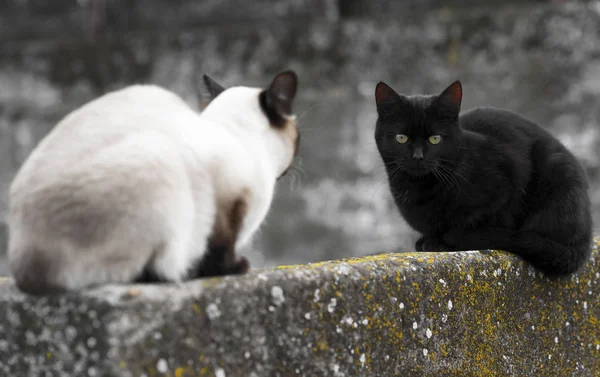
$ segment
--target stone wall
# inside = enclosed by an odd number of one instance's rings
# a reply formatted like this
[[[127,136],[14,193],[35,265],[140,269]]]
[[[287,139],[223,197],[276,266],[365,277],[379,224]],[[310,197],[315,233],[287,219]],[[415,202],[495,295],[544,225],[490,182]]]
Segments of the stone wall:
[[[273,208],[253,247],[245,251],[255,267],[308,262],[381,252],[414,249],[415,234],[401,220],[388,193],[385,175],[372,138],[376,113],[372,94],[377,81],[385,80],[401,92],[438,92],[458,77],[464,83],[464,109],[485,104],[517,110],[550,130],[578,155],[589,174],[596,232],[600,232],[600,109],[598,105],[600,64],[600,9],[597,2],[565,1],[402,0],[349,1],[285,0],[275,1],[107,0],[7,0],[0,3],[0,219],[6,214],[6,191],[15,172],[39,139],[65,114],[102,93],[135,82],[152,82],[171,88],[195,106],[205,98],[199,79],[204,72],[228,84],[264,85],[279,70],[294,68],[301,78],[297,110],[301,120],[302,142],[298,164],[303,173],[291,174],[280,182]],[[0,274],[6,273],[0,256]]]
[[[576,275],[561,279],[545,278],[514,256],[498,252],[416,253],[393,254],[297,266],[283,266],[242,276],[189,282],[180,286],[167,285],[107,286],[80,293],[41,299],[24,296],[6,279],[0,281],[0,374],[7,376],[73,376],[176,377],[209,376],[224,377],[309,376],[313,377],[372,376],[549,376],[591,377],[600,375],[600,239],[596,239],[594,252],[587,267]]]

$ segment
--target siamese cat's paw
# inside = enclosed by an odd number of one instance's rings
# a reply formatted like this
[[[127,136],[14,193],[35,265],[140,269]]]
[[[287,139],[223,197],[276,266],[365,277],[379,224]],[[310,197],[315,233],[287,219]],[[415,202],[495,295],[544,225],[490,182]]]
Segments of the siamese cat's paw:
[[[238,257],[235,261],[228,269],[227,274],[244,274],[248,272],[250,268],[250,265],[248,260],[244,257]]]

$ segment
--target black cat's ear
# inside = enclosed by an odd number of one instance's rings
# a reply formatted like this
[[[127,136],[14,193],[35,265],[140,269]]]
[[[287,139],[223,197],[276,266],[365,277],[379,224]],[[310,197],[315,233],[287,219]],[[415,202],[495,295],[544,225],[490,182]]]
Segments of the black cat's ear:
[[[394,102],[400,99],[400,95],[395,91],[390,86],[383,82],[379,82],[376,87],[375,91],[375,95],[376,103],[377,107]]]
[[[205,73],[203,76],[203,80],[208,91],[212,99],[216,98],[217,96],[225,90],[225,88],[223,87],[214,80],[207,75]]]
[[[438,108],[442,108],[445,113],[449,114],[454,117],[458,117],[460,111],[462,99],[462,87],[461,82],[457,80],[444,90],[439,96],[437,100],[437,104]]]
[[[292,106],[297,90],[298,82],[297,75],[292,71],[285,71],[277,75],[270,84],[269,88],[264,91],[265,95],[265,105],[275,111],[278,116],[288,116],[293,115]]]

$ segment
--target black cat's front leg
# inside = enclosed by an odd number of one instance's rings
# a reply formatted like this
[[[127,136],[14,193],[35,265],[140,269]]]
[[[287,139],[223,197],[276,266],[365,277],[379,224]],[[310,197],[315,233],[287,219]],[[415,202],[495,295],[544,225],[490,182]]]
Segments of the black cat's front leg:
[[[441,237],[435,236],[422,236],[416,243],[415,247],[417,251],[448,251],[449,248]]]
[[[454,229],[444,234],[443,239],[450,246],[457,250],[483,250],[495,248],[498,248],[499,244],[503,245],[509,243],[514,237],[515,231],[503,228],[477,228],[475,229]]]

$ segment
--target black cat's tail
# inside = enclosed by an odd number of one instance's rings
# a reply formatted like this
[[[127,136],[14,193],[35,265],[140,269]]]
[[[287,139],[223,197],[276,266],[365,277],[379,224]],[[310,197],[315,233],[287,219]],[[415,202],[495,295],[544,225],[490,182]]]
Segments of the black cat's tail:
[[[497,228],[487,228],[485,229],[476,229],[460,234],[447,234],[444,238],[445,242],[461,250],[490,249],[503,250],[517,255],[537,269],[548,275],[561,276],[575,273],[585,265],[591,255],[592,245],[592,235],[580,235],[572,237],[564,243],[551,239],[537,232],[531,231],[519,231]]]

